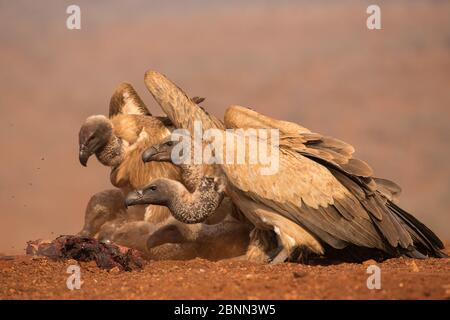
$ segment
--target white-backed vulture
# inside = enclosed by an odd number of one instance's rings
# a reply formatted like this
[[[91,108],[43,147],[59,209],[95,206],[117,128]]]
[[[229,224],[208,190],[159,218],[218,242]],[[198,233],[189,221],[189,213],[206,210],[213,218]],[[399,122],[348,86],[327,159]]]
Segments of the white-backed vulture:
[[[330,248],[340,250],[350,247],[377,249],[390,256],[404,255],[419,258],[428,256],[441,257],[443,244],[433,232],[411,215],[396,205],[392,200],[399,191],[395,184],[387,180],[374,180],[371,168],[365,163],[352,157],[353,147],[339,140],[312,133],[307,129],[289,122],[282,122],[259,114],[247,108],[236,106],[228,108],[224,126],[243,128],[246,121],[249,128],[275,128],[280,130],[279,147],[269,142],[267,147],[279,150],[278,171],[271,175],[261,175],[262,164],[250,164],[246,153],[245,164],[212,164],[214,174],[207,177],[213,182],[204,184],[212,192],[224,189],[235,204],[258,229],[275,231],[280,245],[278,252],[272,258],[273,263],[285,261],[296,249],[322,255]],[[183,91],[162,75],[150,70],[145,77],[147,87],[176,128],[187,129],[192,137],[194,133],[193,121],[201,121],[204,129],[217,128],[209,115],[189,99]],[[202,213],[183,212],[183,221],[200,222],[215,205],[214,200],[211,206],[202,203]],[[158,187],[166,188],[174,183],[159,179],[156,186],[152,183],[146,189],[146,196],[153,192],[159,193]]]

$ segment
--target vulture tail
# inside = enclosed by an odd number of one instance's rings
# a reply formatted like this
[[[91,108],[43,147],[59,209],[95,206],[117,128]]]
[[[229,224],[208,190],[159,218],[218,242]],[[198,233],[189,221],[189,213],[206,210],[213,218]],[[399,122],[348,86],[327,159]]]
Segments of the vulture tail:
[[[427,227],[412,215],[402,209],[392,202],[388,200],[387,206],[390,210],[404,225],[410,234],[414,242],[415,248],[405,253],[409,257],[421,259],[427,256],[436,257],[438,258],[449,257],[440,250],[445,248],[442,241]]]

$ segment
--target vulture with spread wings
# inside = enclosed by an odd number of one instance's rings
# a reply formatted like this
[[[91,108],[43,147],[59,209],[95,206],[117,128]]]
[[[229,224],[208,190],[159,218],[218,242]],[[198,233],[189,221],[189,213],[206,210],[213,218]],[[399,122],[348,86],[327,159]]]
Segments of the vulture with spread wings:
[[[315,133],[295,123],[276,120],[240,106],[232,106],[226,112],[224,122],[226,128],[279,129],[279,145],[270,144],[269,148],[278,148],[279,160],[278,170],[273,175],[261,175],[261,165],[248,163],[240,164],[211,164],[214,180],[224,184],[225,191],[235,204],[254,225],[256,230],[273,230],[277,235],[279,247],[272,256],[272,262],[283,262],[297,249],[322,255],[329,249],[338,250],[346,248],[372,248],[391,256],[404,255],[421,259],[427,256],[440,257],[444,255],[441,251],[443,244],[435,234],[423,224],[396,204],[400,189],[396,184],[388,180],[374,178],[372,170],[365,162],[352,157],[354,150],[352,146],[340,140]],[[224,132],[220,123],[192,101],[183,91],[161,74],[150,70],[145,77],[147,87],[175,127],[186,129],[193,135],[195,121],[201,121],[203,129],[216,128]],[[199,216],[192,213],[195,218],[189,222],[199,222],[205,218],[206,212]],[[146,189],[146,192],[157,192],[161,182]],[[221,189],[211,182],[210,188]],[[164,147],[160,145],[152,150]]]

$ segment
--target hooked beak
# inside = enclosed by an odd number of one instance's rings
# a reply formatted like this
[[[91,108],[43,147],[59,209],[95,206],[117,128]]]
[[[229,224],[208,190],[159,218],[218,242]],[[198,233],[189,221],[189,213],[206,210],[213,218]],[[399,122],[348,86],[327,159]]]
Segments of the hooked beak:
[[[141,204],[144,204],[143,200],[143,191],[141,190],[135,190],[137,191],[133,191],[128,194],[125,200],[125,207],[127,208],[130,206]]]
[[[142,159],[144,163],[152,161],[154,156],[156,156],[159,152],[158,148],[155,146],[153,146],[145,150],[142,154]]]
[[[81,164],[82,165],[86,167],[87,165],[88,160],[91,155],[91,154],[88,149],[84,144],[82,144],[80,145],[79,156],[79,160]]]

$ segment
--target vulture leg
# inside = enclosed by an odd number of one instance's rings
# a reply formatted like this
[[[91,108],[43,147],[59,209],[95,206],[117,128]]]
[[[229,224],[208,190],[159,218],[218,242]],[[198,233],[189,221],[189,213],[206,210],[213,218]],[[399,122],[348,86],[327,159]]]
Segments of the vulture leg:
[[[270,259],[270,255],[267,253],[277,248],[277,241],[275,233],[273,231],[254,228],[250,234],[250,242],[245,255],[243,258],[246,260],[254,262],[260,262],[267,263]]]
[[[277,264],[285,262],[289,257],[290,256],[290,252],[283,246],[281,246],[276,250],[277,252],[273,257],[270,262],[270,264]]]
[[[249,242],[245,254],[231,258],[226,260],[233,261],[250,261],[256,263],[266,263],[270,261],[271,256],[269,253],[276,249],[277,243],[276,235],[273,231],[267,230],[257,229],[253,229],[250,233],[249,238]]]
[[[300,246],[295,251],[290,257],[289,260],[295,262],[297,262],[303,264],[308,264],[310,261],[310,257],[312,253],[308,248]]]

